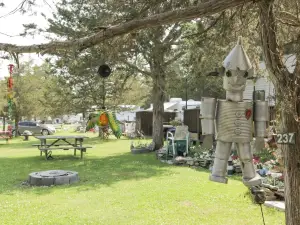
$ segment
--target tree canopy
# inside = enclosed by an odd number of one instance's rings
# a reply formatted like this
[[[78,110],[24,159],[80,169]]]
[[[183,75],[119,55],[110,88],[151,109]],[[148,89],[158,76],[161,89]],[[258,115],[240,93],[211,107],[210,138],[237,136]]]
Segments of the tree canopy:
[[[131,18],[130,20],[123,18],[122,23],[116,23],[119,21],[112,21],[116,24],[100,24],[102,28],[100,31],[81,37],[72,40],[58,41],[53,41],[47,44],[41,44],[26,46],[19,46],[11,44],[0,43],[0,50],[17,53],[23,53],[38,52],[43,54],[48,53],[55,54],[56,51],[67,49],[76,49],[83,50],[99,44],[105,40],[146,28],[152,27],[195,19],[221,12],[227,9],[243,5],[252,2],[252,0],[215,0],[200,2],[186,7],[181,7],[180,0],[178,0],[177,7],[165,12],[152,15],[145,15],[140,18]],[[128,7],[135,8],[136,2],[132,1],[125,6]],[[72,4],[72,0],[68,1],[64,0],[64,5]]]
[[[152,97],[155,101],[154,108],[154,116],[158,118],[154,123],[155,135],[161,136],[163,102],[167,93],[176,90],[176,87],[184,85],[184,77],[188,74],[192,75],[189,80],[189,84],[196,84],[196,80],[201,82],[192,88],[201,87],[202,92],[208,82],[199,74],[204,74],[207,68],[216,67],[212,64],[219,64],[224,55],[235,41],[238,34],[245,37],[245,46],[250,54],[254,66],[258,69],[260,60],[264,59],[271,79],[276,87],[278,110],[280,111],[281,127],[280,132],[296,132],[296,145],[283,145],[286,171],[285,173],[286,219],[288,225],[300,224],[300,189],[300,174],[299,169],[300,153],[299,149],[300,137],[299,123],[300,119],[299,56],[299,16],[299,2],[295,0],[259,0],[255,1],[245,0],[220,0],[186,1],[182,0],[168,1],[153,0],[147,1],[130,1],[126,2],[110,1],[96,5],[94,1],[83,0],[81,6],[77,0],[64,0],[59,14],[67,17],[60,21],[69,21],[68,25],[59,23],[60,17],[50,21],[52,31],[57,34],[60,32],[60,41],[54,40],[46,44],[27,46],[20,46],[4,43],[0,43],[0,50],[9,52],[15,56],[22,53],[34,52],[55,54],[71,61],[67,67],[72,69],[77,56],[81,61],[86,53],[91,57],[97,55],[91,51],[100,50],[106,54],[104,59],[109,61],[115,68],[120,67],[128,71],[130,69],[139,75],[144,74],[144,77],[150,77],[152,89]],[[177,24],[182,28],[192,20],[198,22],[196,27],[192,25],[181,34],[179,46],[184,48],[185,54],[176,58],[177,65],[168,66],[164,64],[175,55],[162,40],[167,31]],[[286,66],[283,59],[284,54],[289,54],[296,57],[292,70]],[[144,65],[145,59],[140,52],[148,52],[145,46],[152,45],[149,49],[154,53],[149,65]],[[78,9],[70,13],[73,3]],[[101,12],[101,16],[94,13],[95,8],[97,12]],[[62,25],[66,28],[69,30],[62,30]],[[98,53],[99,61],[103,60]],[[176,80],[183,82],[177,85]],[[86,16],[91,21],[85,21]],[[187,33],[192,30],[196,33]],[[123,57],[123,63],[119,62]],[[92,15],[87,16],[90,11]],[[177,49],[179,54],[181,49]],[[153,40],[157,41],[153,44]]]

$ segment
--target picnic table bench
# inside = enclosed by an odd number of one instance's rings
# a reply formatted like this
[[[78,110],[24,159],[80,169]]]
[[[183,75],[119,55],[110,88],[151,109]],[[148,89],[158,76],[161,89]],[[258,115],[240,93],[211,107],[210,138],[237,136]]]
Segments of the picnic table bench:
[[[74,156],[76,156],[76,151],[80,151],[81,157],[82,160],[84,151],[85,153],[87,148],[93,148],[90,146],[83,146],[83,143],[84,139],[89,138],[85,136],[53,136],[49,135],[47,136],[36,136],[34,137],[40,140],[40,144],[33,144],[33,146],[37,146],[40,151],[40,153],[41,157],[43,152],[45,155],[46,160],[53,158],[52,155],[52,150],[69,150],[73,149],[74,151]],[[47,139],[52,141],[51,143],[47,143]]]

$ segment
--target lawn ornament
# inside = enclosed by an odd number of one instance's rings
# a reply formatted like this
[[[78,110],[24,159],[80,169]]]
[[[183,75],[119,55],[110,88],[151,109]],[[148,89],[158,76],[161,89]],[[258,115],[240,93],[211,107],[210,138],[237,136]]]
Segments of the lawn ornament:
[[[105,110],[101,110],[96,112],[90,113],[86,128],[86,131],[88,131],[92,129],[97,125],[102,131],[104,135],[104,137],[108,138],[109,134],[109,127],[110,127],[114,135],[118,138],[120,138],[122,134],[121,128],[114,112],[109,111]]]
[[[99,75],[103,78],[104,78],[108,77],[111,73],[111,69],[108,65],[104,64],[105,65],[101,65],[98,69],[98,71],[97,71]]]
[[[251,187],[261,185],[262,179],[256,172],[253,164],[250,143],[253,137],[253,133],[252,129],[254,123],[254,133],[256,138],[264,138],[266,135],[266,123],[268,120],[268,101],[243,101],[243,92],[245,89],[247,79],[253,77],[253,68],[247,55],[242,46],[242,39],[239,37],[237,44],[225,59],[223,63],[223,67],[214,72],[209,74],[214,76],[223,75],[223,87],[226,91],[226,100],[202,97],[201,107],[202,121],[202,134],[214,134],[217,141],[214,162],[211,174],[209,180],[222,183],[227,183],[226,172],[227,174],[227,165],[231,152],[231,146],[235,142],[241,163],[241,167],[243,175],[243,182],[246,186]]]

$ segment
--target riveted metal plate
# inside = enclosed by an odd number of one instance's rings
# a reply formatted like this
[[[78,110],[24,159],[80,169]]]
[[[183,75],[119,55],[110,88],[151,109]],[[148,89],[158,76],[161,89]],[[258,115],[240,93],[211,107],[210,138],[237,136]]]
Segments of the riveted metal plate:
[[[240,135],[242,133],[241,129],[237,128],[239,129],[235,129],[234,132],[236,135]]]
[[[234,122],[236,126],[241,126],[242,122],[239,120],[235,120],[235,122]]]
[[[236,117],[239,118],[242,116],[242,113],[238,111],[238,112],[235,113]]]

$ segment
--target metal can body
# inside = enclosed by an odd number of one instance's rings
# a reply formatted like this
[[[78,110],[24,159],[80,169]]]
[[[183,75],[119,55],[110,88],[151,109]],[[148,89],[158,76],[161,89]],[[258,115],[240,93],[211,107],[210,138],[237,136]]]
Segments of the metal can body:
[[[217,104],[217,108],[215,124],[216,130],[216,139],[221,141],[228,142],[236,142],[241,143],[250,142],[252,139],[252,127],[253,121],[252,117],[253,111],[253,106],[252,102],[248,101],[240,102],[234,102],[223,100],[218,100]]]

